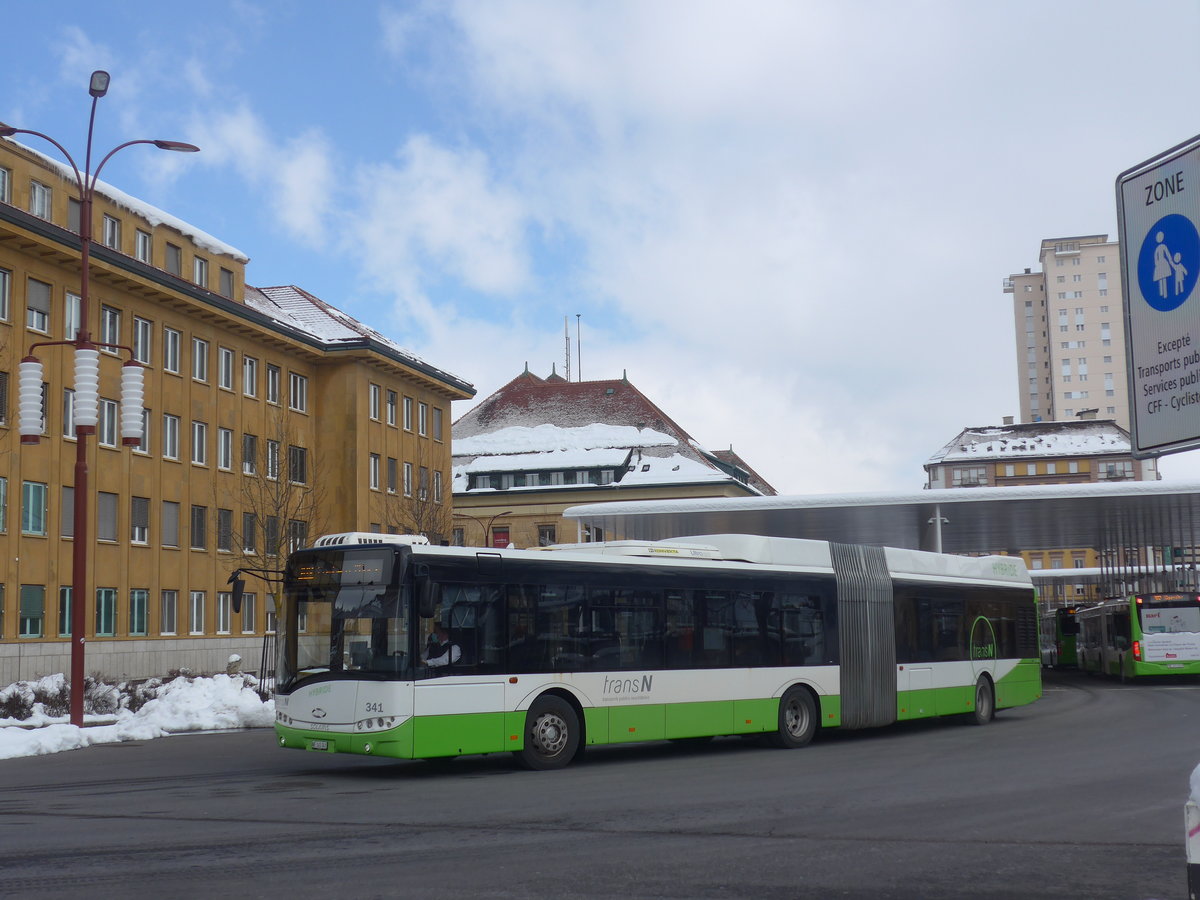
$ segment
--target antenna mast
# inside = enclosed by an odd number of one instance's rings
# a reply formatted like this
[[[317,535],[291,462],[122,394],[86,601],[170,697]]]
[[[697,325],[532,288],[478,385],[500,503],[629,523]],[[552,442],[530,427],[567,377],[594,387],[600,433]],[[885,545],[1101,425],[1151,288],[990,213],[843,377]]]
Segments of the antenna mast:
[[[580,326],[580,322],[581,314],[576,314],[577,322],[577,342],[576,346],[577,350],[576,368],[577,372],[577,380],[582,382],[582,368],[581,364],[582,356],[581,349]]]
[[[571,348],[569,336],[568,317],[564,316],[565,359],[566,365],[565,369],[567,382],[571,381]]]

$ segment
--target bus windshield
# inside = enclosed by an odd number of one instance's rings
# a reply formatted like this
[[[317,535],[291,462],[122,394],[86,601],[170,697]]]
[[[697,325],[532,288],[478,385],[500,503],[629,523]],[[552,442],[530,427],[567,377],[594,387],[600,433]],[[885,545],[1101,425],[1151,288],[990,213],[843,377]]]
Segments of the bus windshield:
[[[1176,634],[1200,632],[1200,605],[1195,594],[1170,594],[1139,598],[1140,622],[1143,634],[1168,633]]]
[[[408,591],[401,588],[402,560],[390,546],[359,549],[319,549],[297,554],[289,564],[282,612],[278,624],[279,652],[276,681],[280,690],[289,690],[298,683],[312,677],[343,677],[385,679],[405,678],[409,666],[410,640]]]

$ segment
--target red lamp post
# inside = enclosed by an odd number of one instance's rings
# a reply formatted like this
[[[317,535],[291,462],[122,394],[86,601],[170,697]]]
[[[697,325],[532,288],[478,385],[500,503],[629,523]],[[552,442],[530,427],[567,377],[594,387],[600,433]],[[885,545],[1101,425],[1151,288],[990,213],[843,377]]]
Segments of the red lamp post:
[[[91,170],[92,143],[97,100],[106,94],[110,80],[108,72],[96,71],[91,76],[89,91],[92,97],[84,168],[82,173],[69,152],[56,140],[40,132],[0,124],[0,137],[27,134],[46,140],[57,148],[72,168],[80,201],[80,253],[81,275],[79,311],[80,328],[73,340],[33,344],[20,366],[20,443],[37,444],[41,433],[41,364],[31,352],[39,346],[64,345],[75,347],[75,402],[73,411],[76,439],[74,506],[73,582],[71,604],[71,627],[70,722],[78,727],[83,725],[83,689],[85,677],[85,638],[88,589],[87,576],[89,505],[87,437],[95,433],[97,421],[98,348],[127,349],[118,345],[92,341],[89,326],[90,254],[94,192],[101,169],[119,150],[138,144],[151,144],[160,149],[194,153],[200,148],[183,142],[145,139],[129,141],[115,147]],[[135,446],[141,439],[142,367],[130,361],[122,368],[122,443]]]

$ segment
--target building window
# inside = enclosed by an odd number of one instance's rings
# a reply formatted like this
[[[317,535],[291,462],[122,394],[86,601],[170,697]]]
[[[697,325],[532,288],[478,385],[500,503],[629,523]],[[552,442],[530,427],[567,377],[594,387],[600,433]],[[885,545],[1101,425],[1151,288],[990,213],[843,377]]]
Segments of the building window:
[[[432,411],[433,417],[433,438],[437,441],[442,441],[443,437],[443,410],[434,406]]]
[[[151,362],[153,325],[151,321],[138,317],[133,318],[133,357],[135,361],[148,366]]]
[[[380,455],[376,453],[369,453],[369,488],[372,490],[378,490],[380,486]]]
[[[241,540],[244,554],[253,554],[257,553],[257,521],[254,513],[244,512],[242,515],[242,531]]]
[[[217,597],[216,620],[216,632],[219,634],[229,634],[231,629],[232,607],[232,595],[228,592],[218,592]]]
[[[253,593],[243,593],[241,608],[242,626],[241,630],[243,634],[253,634],[256,630],[256,595]]]
[[[201,591],[190,591],[189,618],[189,634],[204,634],[204,620],[205,592]]]
[[[411,431],[413,427],[413,399],[408,397],[403,397],[403,426],[404,430]]]
[[[207,288],[208,284],[208,261],[200,256],[194,257],[193,274],[193,282],[200,287]]]
[[[379,385],[371,383],[369,386],[369,418],[373,420],[379,420],[381,411],[381,389]]]
[[[180,503],[172,501],[162,501],[161,542],[163,547],[176,548],[180,546],[179,536],[180,532]]]
[[[179,417],[169,414],[164,414],[163,421],[162,456],[166,459],[179,460],[179,433],[180,421]]]
[[[556,525],[538,525],[538,546],[550,546],[557,543],[556,536]]]
[[[223,347],[218,347],[218,386],[223,389],[232,390],[234,385],[234,371],[235,355],[233,350]]]
[[[203,382],[207,382],[208,376],[208,342],[198,338],[193,338],[192,345],[192,351],[193,355],[192,364],[192,375],[193,379]]]
[[[117,592],[115,588],[96,588],[95,632],[97,636],[115,636],[116,632],[117,604]]]
[[[147,544],[149,531],[150,499],[141,497],[131,497],[131,542],[135,544]]]
[[[160,598],[160,635],[173,635],[177,633],[178,590],[162,590]]]
[[[109,399],[102,398],[98,399],[98,418],[97,433],[99,446],[115,447],[119,444],[117,440],[118,426],[118,402]]]
[[[257,474],[257,436],[249,434],[243,434],[242,462],[243,474],[251,476]]]
[[[21,530],[25,535],[46,536],[47,502],[47,484],[37,482],[27,481],[22,483],[22,519]]]
[[[121,343],[121,314],[119,310],[108,306],[101,306],[101,343],[112,346],[102,346],[100,349],[106,352],[115,354],[119,351],[116,346]]]
[[[120,251],[121,246],[121,221],[114,217],[104,214],[102,222],[102,238],[104,246]]]
[[[303,412],[307,411],[307,378],[294,372],[289,372],[289,408],[293,410]]]
[[[465,529],[461,527],[453,527],[451,535],[451,545],[460,547],[465,545]]]
[[[267,373],[266,398],[268,403],[276,404],[280,403],[281,371],[279,367],[272,364],[267,364]]]
[[[412,463],[406,462],[403,465],[403,495],[411,498],[413,489],[413,468]]]
[[[30,214],[46,220],[51,220],[52,198],[52,193],[50,188],[36,181],[31,181],[30,188]]]
[[[442,503],[442,474],[440,470],[435,470],[433,473],[433,499],[435,503]]]
[[[396,459],[390,457],[387,459],[386,472],[386,488],[388,493],[395,494],[397,490],[397,486],[398,468]]]
[[[428,500],[429,478],[429,469],[422,465],[419,469],[418,492],[418,500],[423,501]]]
[[[152,239],[150,233],[138,229],[135,232],[135,243],[134,247],[136,259],[149,265],[152,260]]]
[[[386,421],[388,425],[396,426],[396,418],[397,396],[396,391],[388,390],[386,404]]]
[[[288,545],[287,549],[289,553],[294,552],[304,547],[307,542],[307,526],[304,522],[296,520],[290,520],[288,524]]]
[[[182,248],[168,242],[165,246],[165,268],[168,273],[182,278]]]
[[[257,359],[248,356],[244,356],[243,361],[243,395],[250,397],[257,397],[257,377],[258,363]]]
[[[143,636],[148,634],[148,603],[149,591],[145,589],[131,589],[130,594],[129,629],[130,636]]]
[[[266,458],[267,470],[266,475],[268,479],[275,480],[279,478],[280,470],[280,442],[273,440],[268,440],[266,448]]]
[[[987,485],[986,467],[979,466],[977,467],[952,467],[952,486],[957,487],[966,487]]]
[[[289,446],[289,481],[294,484],[307,484],[307,452],[305,447]]]
[[[58,594],[59,599],[58,612],[58,637],[70,637],[72,633],[72,588],[68,586],[60,586]]]
[[[176,374],[180,373],[181,332],[171,328],[164,327],[163,367],[164,371]]]
[[[192,505],[190,520],[190,548],[202,550],[206,549],[207,543],[206,527],[207,523],[207,507],[198,505]]]
[[[234,275],[232,271],[222,267],[219,273],[219,292],[221,296],[232,299],[234,291]]]
[[[218,452],[217,465],[220,470],[231,470],[232,463],[233,432],[229,429],[218,427]]]
[[[10,169],[2,167],[0,167],[0,202],[11,203],[11,184],[12,178]]]
[[[197,465],[207,465],[207,424],[202,422],[192,421],[191,462]]]
[[[418,404],[418,433],[422,436],[427,436],[428,432],[428,404],[423,402]]]
[[[51,297],[51,285],[32,278],[27,278],[27,327],[31,330],[48,334]]]
[[[218,508],[217,515],[217,551],[232,552],[233,548],[233,510]]]
[[[0,321],[8,321],[10,317],[11,279],[11,271],[4,269],[0,269]]]
[[[39,638],[44,637],[45,587],[41,585],[20,585],[20,600],[18,636],[22,638]]]
[[[97,532],[96,536],[98,541],[115,543],[118,539],[118,494],[100,491],[97,495]]]

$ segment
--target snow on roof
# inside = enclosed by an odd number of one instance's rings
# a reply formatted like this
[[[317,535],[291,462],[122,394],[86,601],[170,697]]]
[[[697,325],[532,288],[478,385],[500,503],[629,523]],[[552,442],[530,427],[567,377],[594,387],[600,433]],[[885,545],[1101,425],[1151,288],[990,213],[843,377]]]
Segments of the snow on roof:
[[[550,470],[573,470],[624,467],[630,452],[627,448],[605,448],[590,449],[568,448],[541,452],[478,456],[473,461],[453,467],[455,474],[462,473],[466,474],[488,472],[520,472]]]
[[[1132,449],[1130,435],[1110,420],[1087,420],[1076,422],[1056,422],[967,428],[930,458],[926,464],[972,460],[1130,454]]]
[[[592,450],[606,448],[661,447],[676,446],[676,441],[672,436],[650,429],[639,429],[633,426],[594,423],[584,426],[566,427],[551,423],[545,423],[535,426],[509,426],[492,432],[453,439],[453,456],[468,456],[545,453],[575,450]]]
[[[278,322],[302,333],[316,338],[328,345],[360,343],[366,340],[382,345],[398,356],[417,367],[451,382],[456,382],[470,388],[468,383],[445,371],[434,366],[380,333],[297,286],[281,286],[258,288],[246,285],[244,297],[245,305],[256,310]]]
[[[207,252],[230,256],[243,264],[249,262],[249,258],[245,253],[190,224],[152,205],[138,199],[103,181],[96,180],[95,191],[119,206],[146,220],[151,226],[166,225],[176,230]],[[67,164],[16,141],[4,138],[24,151],[36,157],[48,167],[56,171],[69,182],[75,183],[75,171]]]

